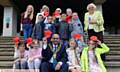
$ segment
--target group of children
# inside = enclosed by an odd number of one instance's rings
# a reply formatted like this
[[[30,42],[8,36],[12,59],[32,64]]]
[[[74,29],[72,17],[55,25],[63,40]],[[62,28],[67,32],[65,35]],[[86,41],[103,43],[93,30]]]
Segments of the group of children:
[[[68,56],[68,60],[67,63],[69,66],[69,71],[74,72],[107,72],[103,63],[100,55],[109,51],[109,48],[103,43],[97,39],[95,41],[94,37],[92,38],[91,36],[91,39],[88,43],[88,45],[83,45],[79,46],[77,40],[73,38],[74,39],[70,39],[68,43],[69,45],[70,46],[66,46],[66,51]],[[42,44],[35,40],[32,40],[31,44],[30,42],[25,45],[24,43],[15,42],[15,51],[14,56],[15,60],[13,65],[14,69],[30,69],[31,72],[38,72],[40,70],[40,66],[42,59],[42,51],[43,47],[48,45],[49,44],[47,39],[45,36],[42,40]],[[102,46],[100,47],[102,48],[98,48],[98,45]],[[62,44],[62,41],[61,42]]]
[[[24,43],[20,43],[19,40],[18,36],[15,41],[15,52],[14,57],[15,59],[13,67],[16,69],[33,69],[30,71],[34,72],[32,71],[38,72],[40,68],[40,64],[41,64],[43,58],[42,55],[42,49],[46,46],[51,42],[51,36],[56,33],[59,34],[61,41],[62,44],[65,45],[68,58],[67,64],[69,65],[69,71],[74,72],[107,72],[101,58],[101,54],[105,53],[109,51],[109,48],[103,43],[101,43],[100,39],[95,36],[89,37],[88,45],[84,43],[84,38],[83,27],[81,22],[78,16],[78,13],[76,12],[72,12],[72,9],[68,8],[67,10],[66,8],[66,13],[62,13],[62,10],[59,8],[57,8],[53,14],[53,15],[50,16],[49,9],[49,7],[45,5],[42,8],[39,13],[37,13],[34,28],[33,25],[33,21],[32,23],[34,13],[34,9],[32,5],[28,5],[26,10],[23,14],[22,12],[21,23],[21,30],[23,30],[24,34]],[[92,29],[94,27],[96,27],[92,25]],[[96,22],[92,23],[95,24]],[[28,38],[31,37],[33,37],[32,38]],[[97,48],[100,47],[102,48]],[[33,38],[33,40],[31,39]]]

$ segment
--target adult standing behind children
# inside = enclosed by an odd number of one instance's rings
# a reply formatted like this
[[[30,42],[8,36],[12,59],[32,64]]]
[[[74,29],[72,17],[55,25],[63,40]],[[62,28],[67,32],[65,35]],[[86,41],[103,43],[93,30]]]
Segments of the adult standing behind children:
[[[33,22],[32,23],[34,12],[34,7],[32,5],[28,5],[25,12],[23,14],[22,12],[21,19],[21,32],[23,29],[24,40],[25,40],[29,37],[30,37],[32,32],[32,28]]]

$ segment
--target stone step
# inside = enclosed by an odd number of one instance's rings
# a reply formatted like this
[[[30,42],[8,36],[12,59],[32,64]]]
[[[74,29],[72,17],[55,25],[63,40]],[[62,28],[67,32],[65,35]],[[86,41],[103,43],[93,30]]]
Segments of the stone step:
[[[120,39],[104,39],[104,41],[120,41]]]
[[[0,48],[9,48],[14,47],[14,45],[0,45]]]
[[[120,41],[104,41],[104,43],[109,44],[120,44]]]
[[[120,69],[120,61],[108,61],[104,63],[106,64],[105,65],[108,67],[119,67]]]
[[[115,39],[118,38],[119,40],[120,36],[105,36],[102,38],[107,39],[113,39],[111,38]]]
[[[105,54],[112,55],[120,55],[120,51],[111,51]]]
[[[110,51],[120,51],[120,47],[110,47]]]
[[[106,44],[110,47],[120,47],[120,44]]]
[[[0,56],[0,61],[14,61],[14,57],[12,56]]]
[[[114,67],[107,67],[107,72],[120,72],[120,68],[119,67],[115,68],[117,67],[112,68]]]
[[[0,42],[0,45],[14,45],[14,42]]]
[[[0,56],[14,56],[14,52],[0,52]]]
[[[9,52],[14,51],[14,48],[0,48],[0,52]]]
[[[13,42],[13,40],[0,40],[0,43],[7,42]],[[22,40],[19,41],[24,42],[23,38]]]
[[[5,68],[3,69],[8,69],[13,67],[13,61],[0,61],[0,69]]]
[[[10,45],[13,45],[15,43],[12,41],[7,41],[5,42],[0,42],[0,45],[8,45],[6,44]],[[120,41],[104,41],[104,43],[109,44],[120,44]],[[23,39],[22,42],[24,41]]]
[[[106,55],[106,60],[109,61],[120,61],[120,55]]]

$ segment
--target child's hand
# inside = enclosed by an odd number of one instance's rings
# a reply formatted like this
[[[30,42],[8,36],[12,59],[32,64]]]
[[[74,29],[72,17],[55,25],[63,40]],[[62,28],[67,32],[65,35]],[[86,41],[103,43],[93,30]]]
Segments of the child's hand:
[[[29,49],[30,49],[30,45],[28,44],[25,46]]]
[[[100,45],[101,45],[101,41],[99,40],[97,40],[97,44]]]

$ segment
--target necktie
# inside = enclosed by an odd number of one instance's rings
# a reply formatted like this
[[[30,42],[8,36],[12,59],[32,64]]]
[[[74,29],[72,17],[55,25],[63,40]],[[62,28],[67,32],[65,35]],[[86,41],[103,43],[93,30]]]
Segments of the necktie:
[[[53,67],[55,68],[57,63],[56,56],[56,52],[57,46],[55,44],[53,51]],[[54,57],[54,55],[55,55],[55,56]]]

